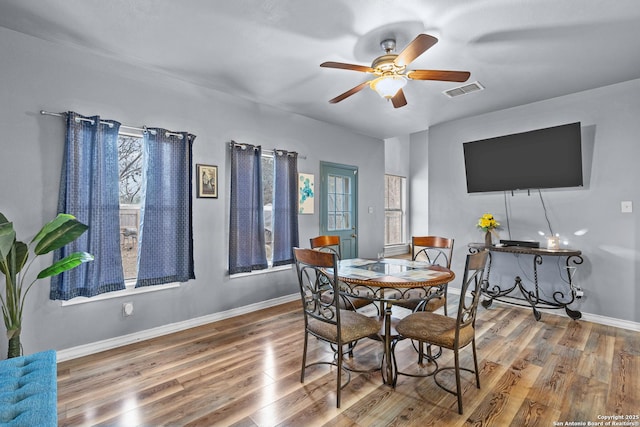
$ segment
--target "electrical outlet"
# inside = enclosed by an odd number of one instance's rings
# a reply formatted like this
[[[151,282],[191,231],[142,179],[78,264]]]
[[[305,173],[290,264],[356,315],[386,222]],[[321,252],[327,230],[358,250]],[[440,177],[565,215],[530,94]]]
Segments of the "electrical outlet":
[[[132,302],[127,302],[122,304],[122,313],[124,317],[127,317],[132,315],[133,313],[134,307]]]

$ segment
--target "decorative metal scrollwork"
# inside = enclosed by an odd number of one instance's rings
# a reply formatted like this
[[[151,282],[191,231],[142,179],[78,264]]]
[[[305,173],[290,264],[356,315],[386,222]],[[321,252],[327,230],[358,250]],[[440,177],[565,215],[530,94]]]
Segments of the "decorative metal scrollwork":
[[[513,285],[505,289],[499,284],[491,284],[489,279],[491,266],[491,257],[489,257],[485,282],[482,287],[482,293],[486,298],[481,302],[484,308],[489,308],[494,300],[505,302],[516,305],[531,307],[536,321],[542,317],[537,308],[556,309],[564,309],[569,317],[575,320],[581,318],[581,313],[568,307],[571,304],[575,302],[578,289],[574,284],[571,270],[584,262],[580,251],[572,250],[549,250],[536,248],[508,247],[492,247],[488,249],[492,252],[501,252],[528,255],[533,255],[533,289],[528,289],[523,285],[522,280],[519,276],[515,277]],[[567,276],[566,282],[569,287],[569,292],[558,290],[554,292],[550,301],[541,297],[539,290],[538,273],[538,266],[543,265],[543,259],[547,256],[565,256],[565,272]],[[469,253],[476,253],[486,248],[472,243],[469,247]],[[517,288],[519,295],[511,295]]]

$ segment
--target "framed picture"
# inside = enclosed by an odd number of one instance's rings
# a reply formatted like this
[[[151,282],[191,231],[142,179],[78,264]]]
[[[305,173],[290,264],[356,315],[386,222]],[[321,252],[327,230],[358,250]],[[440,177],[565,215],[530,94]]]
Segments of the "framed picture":
[[[197,198],[218,198],[218,176],[217,174],[218,170],[217,166],[200,164],[196,164],[197,182]]]
[[[298,202],[299,214],[314,214],[314,200],[315,196],[314,181],[314,175],[305,173],[299,173],[299,180],[298,184],[299,198]]]

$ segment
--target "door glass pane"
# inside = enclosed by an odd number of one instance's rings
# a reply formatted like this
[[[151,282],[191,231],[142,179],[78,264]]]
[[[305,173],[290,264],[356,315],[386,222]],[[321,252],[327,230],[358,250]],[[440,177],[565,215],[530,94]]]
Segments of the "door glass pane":
[[[328,227],[327,227],[329,231],[333,231],[336,230],[335,223],[335,215],[331,213],[329,213],[328,216]]]
[[[344,229],[348,229],[351,228],[350,213],[346,212],[348,213],[343,213],[343,219]]]
[[[328,193],[330,194],[334,194],[335,192],[336,185],[335,180],[336,182],[336,177],[330,175],[328,178]]]
[[[331,192],[328,196],[328,211],[330,212],[334,212],[336,208],[335,203],[335,194],[331,194]]]
[[[336,203],[335,210],[338,211],[344,211],[345,209],[345,205],[344,196],[341,194],[336,194]]]
[[[349,194],[351,186],[351,179],[348,177],[329,175],[327,200],[328,212],[328,229],[336,231],[341,230],[349,230],[352,226],[352,206]]]

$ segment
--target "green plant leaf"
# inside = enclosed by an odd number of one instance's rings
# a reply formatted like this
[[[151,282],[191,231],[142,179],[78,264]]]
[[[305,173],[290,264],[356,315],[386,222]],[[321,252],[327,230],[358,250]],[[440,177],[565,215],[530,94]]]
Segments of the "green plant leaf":
[[[9,221],[1,212],[0,214],[0,224],[3,224],[9,222]]]
[[[9,268],[13,274],[14,278],[22,269],[26,263],[29,255],[28,246],[24,243],[19,241],[15,241],[6,259],[6,264]],[[10,274],[6,271],[3,263],[0,263],[0,271],[7,276]]]
[[[83,263],[88,262],[93,260],[94,258],[91,254],[84,252],[75,252],[61,260],[58,261],[49,267],[43,270],[38,274],[37,278],[40,279],[47,277],[54,276],[59,274],[63,272],[74,268],[78,266]]]
[[[16,234],[13,228],[13,223],[4,221],[6,222],[0,223],[0,260],[4,260],[8,255],[12,247],[15,240]],[[1,220],[5,216],[2,216]]]
[[[34,251],[37,255],[45,254],[54,250],[58,249],[75,240],[89,228],[86,225],[81,223],[71,216],[71,219],[66,216],[62,218],[60,217],[66,214],[60,214],[56,219],[49,223],[39,232],[34,241],[38,241]]]
[[[32,243],[41,240],[44,236],[57,228],[62,224],[72,219],[77,219],[72,215],[68,214],[60,213],[53,220],[46,224],[41,229],[32,240]]]

